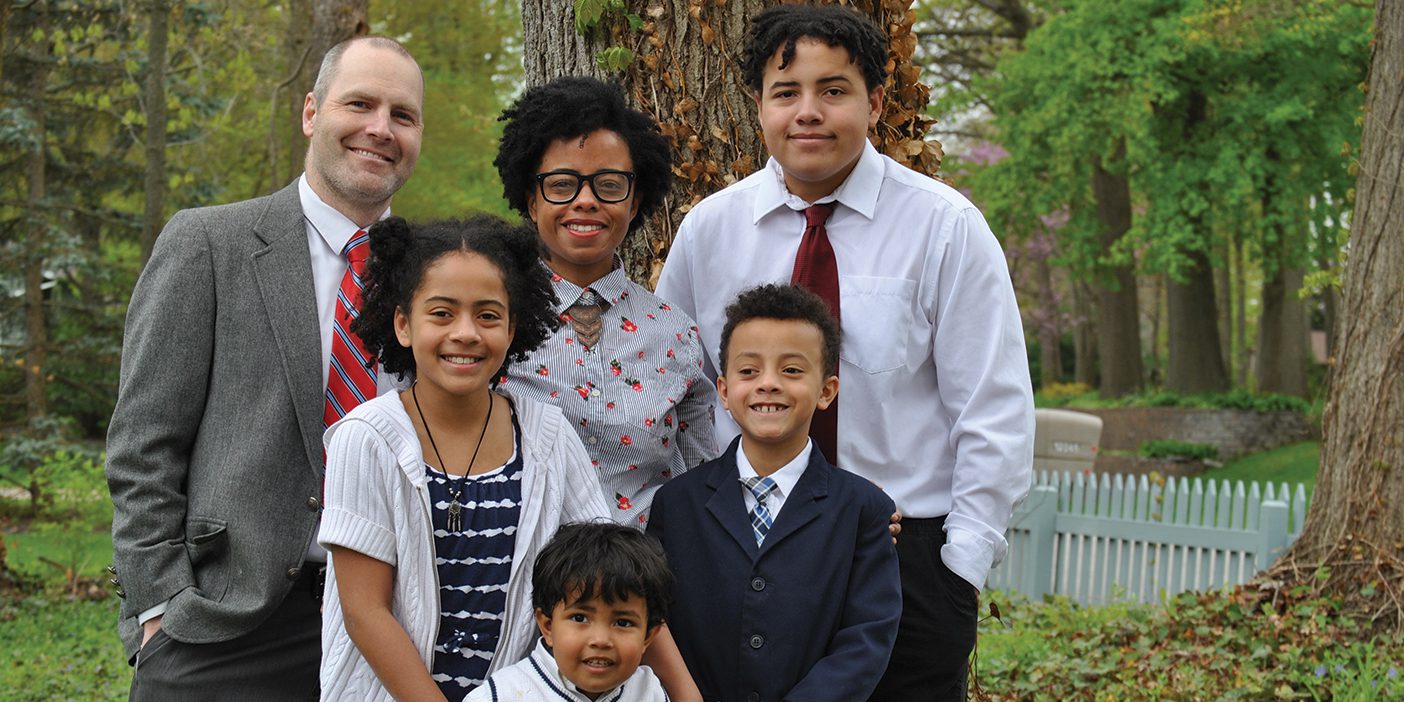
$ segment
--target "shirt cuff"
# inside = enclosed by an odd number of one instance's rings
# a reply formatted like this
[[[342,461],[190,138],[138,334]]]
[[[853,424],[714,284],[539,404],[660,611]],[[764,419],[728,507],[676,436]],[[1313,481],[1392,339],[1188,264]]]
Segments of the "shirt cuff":
[[[956,527],[951,527],[948,521],[946,528],[946,542],[941,549],[941,558],[946,567],[979,590],[983,589],[987,576],[994,563],[995,545],[973,532]]]
[[[137,619],[139,627],[147,622],[159,616],[163,616],[170,601],[166,601],[154,606],[140,613]]]

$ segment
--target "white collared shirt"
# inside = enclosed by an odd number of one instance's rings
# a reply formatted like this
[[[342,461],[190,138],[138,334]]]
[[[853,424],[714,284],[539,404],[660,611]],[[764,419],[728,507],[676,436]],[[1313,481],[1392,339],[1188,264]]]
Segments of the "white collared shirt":
[[[878,483],[907,516],[924,518],[944,516],[948,542],[942,552],[945,565],[979,588],[1008,547],[1004,536],[1014,505],[1028,493],[1031,476],[1033,425],[1032,395],[1022,325],[1003,251],[978,210],[955,189],[904,167],[867,145],[853,171],[828,199],[839,203],[826,226],[839,269],[843,340],[840,359],[838,466]],[[707,359],[705,371],[714,378],[726,308],[741,291],[764,283],[789,282],[805,225],[804,202],[786,190],[780,165],[772,158],[763,169],[698,203],[682,221],[658,285],[657,294],[697,321]],[[726,412],[715,413],[719,445],[725,445],[740,431]]]
[[[787,498],[792,492],[807,468],[813,448],[813,443],[811,439],[794,458],[768,476],[777,485],[767,496],[766,507],[774,524]],[[743,436],[735,456],[740,481],[760,477],[745,453],[747,441]],[[753,512],[758,502],[751,490],[742,482],[739,486],[747,512]]]
[[[464,698],[464,702],[588,702],[592,699],[596,702],[665,702],[669,699],[653,671],[647,665],[640,665],[633,674],[616,688],[600,693],[593,698],[582,691],[561,674],[552,654],[539,639],[528,657],[493,674],[489,682],[475,689]]]
[[[317,305],[321,344],[321,363],[323,387],[327,384],[329,369],[337,293],[348,266],[347,260],[342,255],[342,250],[361,227],[323,201],[310,186],[304,173],[298,180],[299,197],[304,217]],[[380,373],[377,377],[378,394],[384,394],[398,387],[393,374]],[[391,216],[388,208],[381,219]]]

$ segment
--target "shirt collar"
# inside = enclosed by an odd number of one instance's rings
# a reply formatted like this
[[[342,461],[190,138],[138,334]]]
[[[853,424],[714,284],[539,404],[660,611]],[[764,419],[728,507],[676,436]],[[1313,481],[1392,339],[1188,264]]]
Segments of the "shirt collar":
[[[629,280],[623,268],[621,258],[615,254],[611,271],[588,286],[612,306],[617,304],[628,295]],[[576,303],[585,289],[552,272],[543,260],[542,265],[547,268],[557,300],[556,310],[559,314]]]
[[[298,179],[298,188],[301,207],[306,219],[324,242],[335,252],[340,254],[348,243],[361,228],[354,222],[321,199],[311,187],[304,172]],[[383,219],[391,215],[388,207],[379,219]]]
[[[572,682],[561,674],[552,653],[547,647],[543,638],[538,638],[536,646],[530,655],[531,660],[550,684],[568,692],[578,695],[578,700],[587,700],[591,699]],[[623,686],[622,682],[621,686],[602,692],[598,695],[597,700],[606,700]]]
[[[769,158],[763,170],[771,176],[761,178],[757,196],[753,202],[752,223],[757,223],[765,216],[782,207],[797,211],[803,210],[811,204],[830,202],[838,202],[870,219],[874,216],[884,174],[884,164],[881,156],[870,142],[865,141],[863,151],[854,169],[832,194],[820,198],[814,203],[809,203],[789,192],[784,184],[783,169],[774,157]]]
[[[809,440],[804,448],[793,459],[776,471],[768,476],[776,483],[776,492],[782,498],[789,495],[804,473],[807,468],[813,448],[813,441]],[[747,458],[744,451],[746,440],[743,436],[736,452],[736,460],[739,478],[743,480],[748,478],[759,477],[759,475]]]

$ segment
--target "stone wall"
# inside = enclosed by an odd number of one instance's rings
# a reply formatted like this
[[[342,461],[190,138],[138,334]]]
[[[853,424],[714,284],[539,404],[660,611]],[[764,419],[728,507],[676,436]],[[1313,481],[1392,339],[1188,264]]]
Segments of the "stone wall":
[[[1196,443],[1212,444],[1218,447],[1218,461],[1226,462],[1243,455],[1313,438],[1317,432],[1306,417],[1298,413],[1163,407],[1131,407],[1127,408],[1076,410],[1101,417],[1103,421],[1095,469],[1099,472],[1148,473],[1153,470],[1170,475],[1194,474],[1203,468],[1196,462],[1174,462],[1161,459],[1142,459],[1135,455],[1142,444],[1153,439],[1172,439]]]

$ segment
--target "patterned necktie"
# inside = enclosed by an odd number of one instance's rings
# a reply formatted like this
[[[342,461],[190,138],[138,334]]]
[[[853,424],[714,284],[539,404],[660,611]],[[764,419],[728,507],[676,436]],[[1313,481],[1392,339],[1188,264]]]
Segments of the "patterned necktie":
[[[828,237],[825,223],[834,210],[834,203],[815,204],[805,210],[806,227],[795,261],[791,282],[815,293],[827,303],[835,323],[841,329],[839,278],[835,254]],[[811,424],[810,435],[827,460],[837,465],[839,461],[837,449],[837,417],[838,403],[836,398],[827,409],[816,411]]]
[[[586,348],[594,347],[599,341],[602,335],[603,321],[601,317],[605,309],[606,305],[594,291],[588,288],[582,293],[578,301],[565,311],[576,333],[577,340]]]
[[[356,233],[342,251],[349,264],[339,287],[335,308],[330,361],[324,407],[324,426],[329,426],[359,404],[376,396],[377,387],[377,363],[367,363],[368,355],[360,338],[351,333],[349,327],[358,314],[363,284],[361,278],[365,271],[369,253],[368,236],[363,230]]]
[[[773,523],[772,517],[766,506],[766,501],[769,494],[777,488],[776,483],[769,477],[752,477],[739,479],[756,499],[756,506],[750,513],[751,524],[758,548],[762,544]]]

